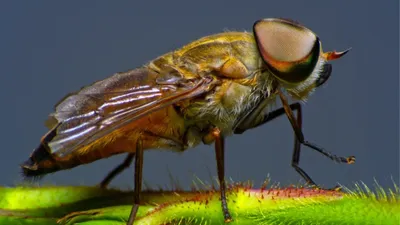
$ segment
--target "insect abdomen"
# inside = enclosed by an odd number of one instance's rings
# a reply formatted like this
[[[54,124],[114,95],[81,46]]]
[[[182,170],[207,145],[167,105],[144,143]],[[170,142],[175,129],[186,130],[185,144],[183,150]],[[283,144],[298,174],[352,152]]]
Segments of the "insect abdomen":
[[[51,154],[46,146],[49,140],[51,140],[55,135],[57,129],[52,129],[49,133],[45,135],[38,147],[34,150],[28,160],[21,164],[22,172],[25,177],[39,177],[49,173],[55,172],[61,169],[55,162]]]

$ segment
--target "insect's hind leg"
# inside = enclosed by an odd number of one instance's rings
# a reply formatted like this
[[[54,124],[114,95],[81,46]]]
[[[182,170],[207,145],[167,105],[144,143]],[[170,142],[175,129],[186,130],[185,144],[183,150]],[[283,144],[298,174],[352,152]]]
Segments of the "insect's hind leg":
[[[111,171],[108,174],[102,181],[99,185],[102,188],[106,188],[111,181],[118,175],[130,166],[132,162],[135,155],[135,153],[129,153],[123,162],[116,167]]]
[[[134,203],[128,220],[127,225],[133,225],[136,217],[137,212],[139,207],[140,199],[140,194],[142,186],[142,182],[143,156],[144,149],[143,148],[143,143],[140,137],[137,141],[136,146],[135,166],[134,179]]]

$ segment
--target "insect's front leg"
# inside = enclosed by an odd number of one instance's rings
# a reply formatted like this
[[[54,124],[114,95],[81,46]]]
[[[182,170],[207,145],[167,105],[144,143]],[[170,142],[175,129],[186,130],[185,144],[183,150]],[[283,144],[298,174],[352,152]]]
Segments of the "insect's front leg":
[[[249,129],[255,128],[267,123],[283,115],[287,114],[296,135],[295,136],[294,148],[292,158],[292,166],[302,177],[308,184],[314,187],[318,188],[318,186],[303,169],[299,167],[301,144],[303,144],[321,153],[331,159],[337,162],[351,164],[355,162],[355,156],[345,157],[341,157],[325,151],[325,150],[305,140],[302,131],[302,111],[300,103],[287,104],[284,98],[284,107],[278,109],[268,113],[262,116],[263,119],[256,122],[254,122],[261,110],[265,106],[262,103],[250,113],[240,120],[234,131],[235,134],[240,134],[244,132]],[[296,110],[298,115],[294,119],[293,111]],[[332,189],[338,189],[336,187]]]

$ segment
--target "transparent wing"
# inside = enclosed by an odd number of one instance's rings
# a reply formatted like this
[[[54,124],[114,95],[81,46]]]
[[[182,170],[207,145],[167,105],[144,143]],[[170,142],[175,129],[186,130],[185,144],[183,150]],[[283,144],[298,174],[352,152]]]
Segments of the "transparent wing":
[[[194,80],[188,80],[182,77],[170,74],[161,75],[147,68],[139,68],[122,73],[118,73],[109,78],[95,83],[80,90],[79,92],[68,95],[62,101],[56,105],[54,113],[50,115],[49,119],[46,123],[48,127],[52,129],[42,140],[48,140],[47,144],[52,152],[60,156],[65,155],[102,137],[150,113],[185,99],[192,98],[206,92],[210,83],[211,79],[201,78]]]

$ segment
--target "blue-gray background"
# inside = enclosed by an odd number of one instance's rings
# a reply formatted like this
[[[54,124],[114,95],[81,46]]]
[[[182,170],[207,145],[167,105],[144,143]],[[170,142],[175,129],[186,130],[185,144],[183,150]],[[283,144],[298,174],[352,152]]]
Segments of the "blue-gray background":
[[[304,132],[308,140],[314,142],[339,155],[357,155],[357,162],[353,165],[339,165],[303,146],[300,165],[319,183],[329,187],[339,183],[348,185],[361,180],[371,185],[375,179],[384,186],[392,186],[391,176],[398,184],[399,180],[399,75],[398,66],[399,34],[398,1],[266,1],[224,1],[204,0],[200,1],[112,1],[56,1],[1,1],[0,6],[0,66],[1,138],[0,175],[1,185],[13,185],[20,181],[18,164],[27,158],[46,130],[43,123],[55,103],[67,93],[117,72],[127,70],[144,64],[158,56],[203,36],[227,30],[251,31],[254,20],[269,17],[285,17],[300,21],[319,35],[323,43],[324,50],[343,50],[352,46],[351,52],[341,59],[333,62],[334,72],[328,83],[311,97],[304,108]],[[269,173],[273,181],[283,184],[297,183],[301,178],[290,165],[293,143],[293,134],[288,120],[284,116],[270,124],[227,139],[226,164],[226,175],[236,181],[252,180],[258,186]],[[195,175],[209,183],[209,175],[216,176],[216,163],[212,146],[200,146],[181,154],[170,152],[152,151],[145,153],[144,180],[153,185],[170,185],[169,170],[182,186],[188,188]],[[121,155],[46,177],[42,182],[63,185],[90,185],[98,183],[106,173],[123,160],[125,156]],[[133,186],[133,169],[129,169],[115,180],[112,185],[124,188]]]

